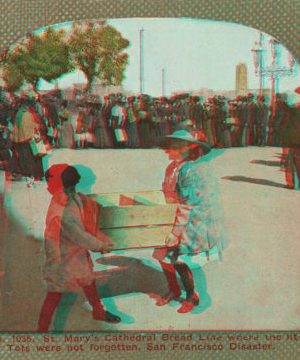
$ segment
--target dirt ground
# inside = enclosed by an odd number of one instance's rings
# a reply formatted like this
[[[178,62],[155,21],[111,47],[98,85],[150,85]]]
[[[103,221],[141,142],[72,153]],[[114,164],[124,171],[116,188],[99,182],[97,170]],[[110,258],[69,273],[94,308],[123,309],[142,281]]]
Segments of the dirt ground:
[[[166,292],[166,282],[157,261],[152,258],[153,249],[117,251],[106,256],[94,255],[95,271],[98,275],[98,291],[108,310],[119,315],[122,319],[121,324],[109,324],[92,320],[91,312],[86,305],[82,293],[75,299],[70,296],[61,306],[55,320],[56,329],[67,331],[114,330],[235,330],[299,330],[300,267],[299,236],[300,192],[287,187],[283,169],[280,165],[282,149],[269,147],[250,147],[221,150],[216,160],[217,171],[230,243],[221,261],[213,254],[209,262],[204,255],[193,256],[190,261],[197,288],[200,294],[200,305],[188,314],[178,314],[176,310],[181,304],[174,301],[163,307],[156,306],[156,297]],[[44,259],[43,244],[44,223],[50,198],[44,181],[29,189],[25,181],[5,182],[5,173],[0,171],[1,233],[1,264],[0,268],[1,294],[1,331],[35,331],[40,310],[46,291],[45,285],[40,277]],[[76,150],[58,149],[46,160],[49,164],[62,163],[73,165],[82,165],[83,176],[91,180],[77,190],[87,193],[113,193],[161,190],[165,169],[169,162],[166,154],[158,150]]]

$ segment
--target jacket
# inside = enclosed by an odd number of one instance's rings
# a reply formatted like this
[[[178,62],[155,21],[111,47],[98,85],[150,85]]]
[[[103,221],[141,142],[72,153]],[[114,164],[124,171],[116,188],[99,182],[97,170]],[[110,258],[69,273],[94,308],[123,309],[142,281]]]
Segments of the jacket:
[[[46,260],[43,271],[43,277],[47,284],[48,291],[69,292],[76,292],[84,285],[91,283],[93,276],[93,267],[89,252],[88,250],[99,251],[103,248],[103,242],[96,237],[98,221],[98,213],[97,204],[92,201],[88,196],[77,193],[72,196],[68,196],[61,190],[52,197],[47,214],[45,231],[44,235],[45,239],[45,248]]]
[[[180,253],[194,254],[206,251],[213,248],[219,241],[223,250],[227,246],[226,231],[222,203],[214,166],[214,153],[213,151],[203,156],[194,161],[188,161],[183,163],[178,173],[178,178],[175,187],[179,203],[172,233],[180,238]]]

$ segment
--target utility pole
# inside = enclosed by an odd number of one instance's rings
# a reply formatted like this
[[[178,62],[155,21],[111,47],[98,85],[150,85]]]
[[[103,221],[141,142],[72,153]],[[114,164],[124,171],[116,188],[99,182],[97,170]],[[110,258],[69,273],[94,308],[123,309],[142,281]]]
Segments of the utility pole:
[[[263,53],[261,50],[261,53],[259,57],[259,74],[260,84],[259,95],[261,96],[263,95],[264,85],[263,73],[262,72],[264,67],[263,58]],[[263,48],[263,34],[264,33],[260,32],[260,36],[259,45],[262,50]]]
[[[143,82],[144,63],[143,54],[143,32],[146,31],[142,28],[143,29],[139,30],[140,36],[140,94],[142,94],[144,90],[143,85],[144,85]]]
[[[165,97],[165,68],[163,68],[162,71],[162,96]]]

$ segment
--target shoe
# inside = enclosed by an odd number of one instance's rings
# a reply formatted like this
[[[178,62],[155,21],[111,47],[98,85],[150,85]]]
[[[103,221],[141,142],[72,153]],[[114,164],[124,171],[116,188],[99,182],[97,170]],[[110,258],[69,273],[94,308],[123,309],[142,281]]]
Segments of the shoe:
[[[163,306],[169,304],[172,300],[176,300],[180,297],[181,293],[177,293],[169,292],[164,296],[158,300],[157,299],[156,305],[159,306]]]
[[[121,318],[103,309],[95,308],[94,308],[92,313],[93,317],[94,320],[105,321],[111,323],[119,323],[121,322]]]
[[[182,303],[181,307],[176,311],[179,313],[186,313],[191,312],[194,308],[194,307],[199,305],[199,298],[198,294],[194,292],[193,296],[191,297],[186,298],[186,300]]]

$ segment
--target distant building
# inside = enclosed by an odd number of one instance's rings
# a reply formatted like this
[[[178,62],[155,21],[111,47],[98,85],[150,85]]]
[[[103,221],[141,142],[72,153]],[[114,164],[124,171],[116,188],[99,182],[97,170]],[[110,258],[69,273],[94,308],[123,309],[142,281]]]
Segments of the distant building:
[[[247,72],[247,68],[245,64],[243,64],[241,63],[237,65],[236,70],[236,96],[246,96],[248,93],[248,85]]]

